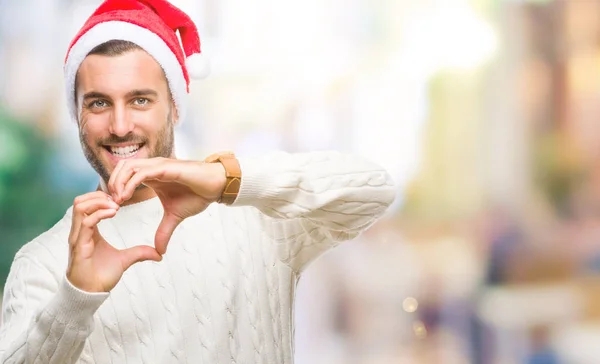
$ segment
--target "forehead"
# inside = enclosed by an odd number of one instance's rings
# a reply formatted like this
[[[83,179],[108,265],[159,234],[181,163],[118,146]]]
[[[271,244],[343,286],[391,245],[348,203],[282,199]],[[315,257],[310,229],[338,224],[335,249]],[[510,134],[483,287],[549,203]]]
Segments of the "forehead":
[[[154,89],[158,92],[166,92],[168,88],[165,75],[162,69],[156,60],[143,50],[133,50],[122,54],[110,56],[104,55],[90,55],[85,58],[78,71],[77,78],[77,84],[78,94],[92,90],[107,93],[115,93],[126,92],[133,89],[146,88]]]

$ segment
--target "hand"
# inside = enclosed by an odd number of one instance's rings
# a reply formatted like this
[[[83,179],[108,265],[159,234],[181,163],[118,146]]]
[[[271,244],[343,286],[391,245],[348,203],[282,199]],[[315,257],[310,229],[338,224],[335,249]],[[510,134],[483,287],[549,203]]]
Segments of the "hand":
[[[115,201],[120,204],[132,197],[137,187],[143,184],[153,189],[162,203],[164,210],[164,216],[157,230],[155,238],[155,248],[161,255],[166,253],[167,245],[176,227],[186,218],[197,214],[203,211],[212,203],[219,199],[225,187],[226,181],[226,175],[224,167],[219,163],[209,163],[163,158],[151,158],[147,159],[120,160],[111,176],[107,186]]]
[[[114,288],[126,270],[135,263],[148,260],[160,261],[162,257],[154,248],[147,246],[137,246],[122,250],[118,250],[109,244],[99,233],[97,225],[101,220],[114,217],[119,207],[107,194],[101,191],[97,191],[78,196],[74,201],[72,223],[69,239],[70,250],[67,277],[74,286],[84,291],[91,292],[109,292]]]

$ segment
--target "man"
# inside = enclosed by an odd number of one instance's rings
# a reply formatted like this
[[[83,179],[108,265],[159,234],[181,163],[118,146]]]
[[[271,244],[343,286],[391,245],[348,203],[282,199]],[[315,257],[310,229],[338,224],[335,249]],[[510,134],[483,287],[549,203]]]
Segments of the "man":
[[[381,216],[394,199],[393,184],[388,174],[376,165],[355,157],[327,151],[301,154],[275,153],[258,158],[238,158],[232,153],[215,154],[204,161],[179,160],[175,158],[173,128],[183,114],[191,64],[198,61],[201,46],[195,26],[185,14],[165,1],[106,0],[91,16],[71,44],[65,63],[65,77],[70,113],[79,128],[83,153],[101,178],[99,190],[76,197],[62,220],[49,230],[24,246],[16,255],[5,288],[0,343],[0,363],[291,363],[293,359],[293,306],[295,285],[306,264],[337,243],[357,236]],[[181,46],[174,30],[179,30]]]

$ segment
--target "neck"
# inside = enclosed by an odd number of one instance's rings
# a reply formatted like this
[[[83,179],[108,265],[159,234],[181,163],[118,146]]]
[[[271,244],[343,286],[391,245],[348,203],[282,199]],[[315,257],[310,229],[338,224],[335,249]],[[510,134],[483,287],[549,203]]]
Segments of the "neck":
[[[157,196],[154,190],[148,187],[144,186],[140,186],[140,188],[136,189],[132,197],[128,200],[123,202],[120,206],[125,206],[141,202],[148,200]],[[108,188],[103,180],[101,179],[97,189],[109,194]]]

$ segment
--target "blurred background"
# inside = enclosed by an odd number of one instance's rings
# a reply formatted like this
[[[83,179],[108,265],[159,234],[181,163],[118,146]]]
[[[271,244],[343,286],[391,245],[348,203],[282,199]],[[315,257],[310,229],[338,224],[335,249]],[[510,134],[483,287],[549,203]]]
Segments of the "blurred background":
[[[213,71],[209,79],[191,84],[192,103],[186,120],[176,131],[178,157],[199,159],[217,150],[230,149],[247,156],[281,148],[290,152],[329,149],[359,153],[387,167],[397,183],[398,197],[389,214],[360,238],[340,246],[313,263],[299,283],[296,313],[296,362],[301,364],[390,363],[600,363],[600,121],[600,0],[252,0],[172,0],[196,21]],[[96,188],[98,179],[81,154],[76,127],[68,119],[63,89],[62,64],[68,43],[100,0],[0,0],[0,290],[17,249],[58,221],[76,196]]]

